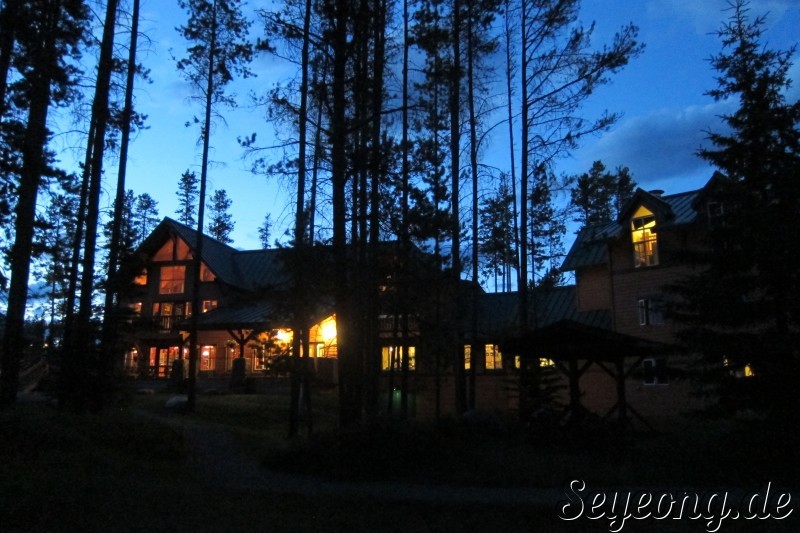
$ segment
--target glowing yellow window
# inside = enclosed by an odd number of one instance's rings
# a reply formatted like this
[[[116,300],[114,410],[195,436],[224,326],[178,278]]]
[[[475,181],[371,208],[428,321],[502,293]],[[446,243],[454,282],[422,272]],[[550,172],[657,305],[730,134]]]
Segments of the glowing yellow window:
[[[657,236],[656,231],[656,221],[653,213],[642,205],[635,213],[631,222],[631,232],[634,254],[634,264],[636,268],[654,266],[659,264]]]
[[[498,370],[502,369],[502,355],[497,345],[491,344],[487,344],[485,347],[485,368],[488,370]]]
[[[384,346],[382,349],[382,370],[387,371],[398,371],[402,370],[403,360],[403,347],[399,346]],[[408,352],[408,368],[411,372],[415,370],[415,346],[410,346],[407,348]]]

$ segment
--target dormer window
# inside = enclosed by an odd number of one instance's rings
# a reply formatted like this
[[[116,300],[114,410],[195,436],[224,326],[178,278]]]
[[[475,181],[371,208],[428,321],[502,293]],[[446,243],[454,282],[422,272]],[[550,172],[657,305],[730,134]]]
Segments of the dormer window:
[[[656,220],[653,213],[642,205],[635,213],[631,221],[631,232],[634,254],[634,266],[637,268],[655,266],[659,264],[658,250],[656,228]]]

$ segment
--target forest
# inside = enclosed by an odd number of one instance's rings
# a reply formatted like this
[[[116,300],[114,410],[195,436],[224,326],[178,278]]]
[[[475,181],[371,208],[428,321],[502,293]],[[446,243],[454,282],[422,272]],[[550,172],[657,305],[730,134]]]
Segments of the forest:
[[[253,57],[266,53],[292,65],[292,74],[265,93],[259,103],[280,135],[280,146],[263,146],[255,134],[238,140],[255,173],[287,180],[294,188],[290,245],[299,259],[293,263],[295,331],[308,331],[313,280],[302,262],[309,248],[330,245],[334,259],[331,284],[339,331],[340,425],[350,427],[374,410],[376,399],[367,377],[377,372],[376,305],[383,281],[376,276],[379,243],[392,239],[400,244],[399,265],[407,265],[414,246],[432,255],[446,287],[458,291],[463,279],[499,291],[518,291],[520,323],[527,324],[529,289],[563,283],[559,266],[568,220],[584,225],[610,220],[636,185],[627,168],[607,169],[600,160],[581,176],[556,176],[554,163],[574,150],[586,136],[608,129],[620,118],[612,112],[586,117],[582,108],[594,92],[644,51],[634,24],[619,28],[611,42],[595,42],[592,27],[579,24],[580,0],[287,0],[271,9],[258,8],[250,19],[244,0],[178,0],[186,19],[176,22],[184,47],[175,50],[175,65],[190,89],[201,168],[177,178],[181,221],[224,241],[233,223],[224,189],[208,192],[209,153],[216,125],[241,102],[231,89],[232,82],[255,75]],[[49,300],[48,343],[59,350],[62,374],[60,400],[78,410],[102,406],[110,397],[121,350],[120,270],[158,220],[156,199],[126,187],[127,152],[132,133],[146,128],[147,118],[136,111],[134,94],[149,76],[148,64],[141,59],[140,0],[3,0],[0,15],[0,214],[7,294],[0,401],[13,406],[28,344],[26,326],[31,279],[44,280]],[[83,162],[78,172],[61,167],[53,142],[52,113],[69,109]],[[507,153],[487,163],[486,134],[496,128],[508,129]],[[412,313],[411,274],[400,267],[395,282],[403,316]],[[452,327],[452,366],[458,383],[464,380],[462,343]],[[441,311],[447,323],[463,323],[465,307],[453,303]],[[197,362],[196,323],[190,329],[190,377]],[[469,408],[466,388],[458,386],[456,400],[459,413]],[[268,214],[260,231],[264,246],[270,246],[271,221]],[[101,196],[114,196],[112,212],[101,212]],[[303,353],[303,335],[295,335],[294,354]],[[193,279],[199,280],[201,249],[197,250]],[[297,395],[304,372],[297,371],[294,390]]]

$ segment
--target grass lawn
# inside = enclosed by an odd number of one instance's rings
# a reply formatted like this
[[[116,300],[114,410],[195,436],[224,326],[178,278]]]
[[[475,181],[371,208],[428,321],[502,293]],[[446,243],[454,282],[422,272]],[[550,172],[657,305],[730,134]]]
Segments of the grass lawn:
[[[554,435],[552,443],[533,445],[516,436],[491,437],[468,434],[453,426],[435,430],[429,426],[385,427],[347,435],[335,434],[335,397],[324,394],[316,398],[318,436],[289,445],[285,439],[286,398],[267,394],[199,396],[196,415],[169,414],[164,410],[165,394],[132,397],[128,405],[99,414],[76,415],[59,411],[44,403],[21,403],[14,412],[0,413],[0,531],[598,531],[609,531],[608,520],[563,522],[556,517],[557,496],[552,502],[533,502],[529,505],[410,503],[387,502],[365,493],[363,497],[323,497],[316,495],[292,495],[245,487],[221,488],[193,465],[186,429],[190,425],[222,429],[230,433],[240,450],[256,464],[262,457],[281,470],[313,474],[329,479],[400,481],[488,486],[518,486],[564,487],[570,479],[585,479],[591,486],[618,485],[671,487],[680,482],[705,487],[741,487],[759,489],[767,480],[785,488],[798,480],[797,440],[784,428],[690,421],[673,434],[640,438],[626,443],[600,433]],[[798,531],[798,518],[793,514],[787,521],[725,522],[722,531]],[[645,523],[651,531],[705,531],[702,521],[647,522],[628,525],[624,531],[638,531]],[[689,436],[689,425],[697,431]]]

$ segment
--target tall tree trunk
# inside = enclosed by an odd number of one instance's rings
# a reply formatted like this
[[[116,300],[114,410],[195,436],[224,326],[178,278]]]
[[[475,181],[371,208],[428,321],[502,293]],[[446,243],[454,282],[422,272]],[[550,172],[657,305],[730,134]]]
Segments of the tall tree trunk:
[[[312,5],[310,0],[306,0],[303,25],[303,39],[301,55],[301,71],[300,104],[298,119],[299,137],[297,186],[296,193],[296,208],[294,244],[296,253],[302,258],[295,262],[293,272],[295,280],[294,330],[292,352],[292,368],[290,397],[289,438],[295,438],[298,433],[301,383],[306,383],[302,390],[307,396],[309,381],[305,378],[310,369],[306,367],[308,362],[308,345],[304,342],[308,325],[306,323],[307,292],[304,272],[305,266],[305,204],[308,103],[309,56],[310,26]]]
[[[527,202],[528,192],[529,146],[529,107],[527,77],[528,73],[528,56],[527,15],[526,2],[521,2],[521,41],[522,45],[521,54],[520,79],[521,87],[521,154],[520,193],[519,252],[518,252],[520,264],[518,276],[519,306],[519,326],[523,332],[527,328],[528,320],[528,210]]]
[[[121,362],[117,337],[118,296],[120,288],[117,278],[117,264],[119,260],[121,233],[123,221],[123,210],[126,182],[127,159],[130,140],[131,123],[133,111],[133,93],[136,68],[136,51],[138,39],[138,24],[140,0],[132,0],[131,35],[129,53],[127,65],[125,95],[122,116],[120,150],[118,175],[112,225],[112,232],[109,248],[107,283],[104,306],[102,349],[105,355],[109,359],[106,370],[111,370],[113,366]]]
[[[189,369],[187,399],[187,412],[194,412],[196,405],[196,381],[197,375],[199,311],[201,302],[200,295],[201,277],[204,237],[204,219],[210,143],[210,133],[213,97],[215,88],[214,75],[216,66],[217,42],[217,0],[213,4],[211,34],[208,51],[208,66],[205,91],[204,116],[202,137],[203,142],[201,164],[201,173],[198,196],[197,232],[197,240],[192,265],[192,303],[189,338]]]
[[[479,204],[478,189],[478,155],[477,122],[475,110],[475,56],[473,0],[467,0],[467,63],[468,103],[470,142],[470,158],[472,194],[472,280],[475,285],[471,291],[471,350],[469,382],[468,409],[475,409],[476,395],[476,376],[479,356],[481,351],[478,339],[478,325],[479,317],[477,284],[479,283],[479,252],[478,223]]]
[[[521,16],[520,30],[521,34],[520,96],[521,100],[521,158],[520,181],[520,215],[519,228],[518,259],[520,263],[518,274],[519,316],[518,332],[523,333],[528,329],[528,245],[527,241],[528,213],[527,205],[528,191],[529,144],[529,107],[527,78],[528,72],[528,56],[527,13],[526,2],[520,2]],[[519,373],[519,401],[518,412],[521,419],[525,420],[528,414],[529,404],[527,399],[529,390],[527,363],[523,361],[520,366]]]
[[[28,116],[22,154],[22,167],[15,211],[15,238],[11,251],[11,276],[7,302],[5,335],[3,340],[2,369],[0,376],[0,407],[12,407],[16,401],[21,359],[26,345],[24,333],[25,311],[27,301],[35,215],[37,198],[45,162],[44,152],[47,139],[47,117],[51,99],[50,87],[53,73],[52,65],[55,61],[55,36],[60,14],[60,1],[53,1],[46,12],[40,47],[36,52],[34,68],[35,72],[30,81]]]
[[[76,325],[75,350],[85,349],[89,346],[94,346],[91,319],[94,290],[94,273],[99,215],[99,205],[106,132],[110,115],[109,105],[110,83],[113,66],[113,51],[118,0],[109,0],[106,6],[106,10],[92,111],[94,130],[88,200],[87,204],[86,227],[81,277],[79,305]],[[90,385],[91,389],[77,392],[85,398],[91,394],[97,409],[101,406],[107,384],[101,380],[108,376],[102,376],[100,382]],[[105,355],[93,351],[90,355],[92,365],[96,364],[98,373],[105,364],[103,360]],[[88,367],[79,369],[87,378]],[[78,409],[82,401],[82,397],[78,402]]]
[[[379,305],[377,291],[379,281],[378,276],[380,231],[380,188],[383,169],[382,131],[381,124],[384,83],[385,51],[386,0],[375,0],[373,27],[374,35],[374,51],[372,80],[373,84],[372,99],[371,165],[369,271],[368,304],[368,336],[369,342],[366,354],[366,380],[367,386],[365,398],[366,411],[370,419],[377,419],[381,359],[378,325]]]
[[[513,232],[513,242],[515,253],[513,260],[514,265],[518,270],[517,259],[519,255],[519,238],[518,215],[517,182],[514,139],[513,100],[513,75],[512,32],[510,11],[511,7],[510,0],[505,1],[505,28],[506,50],[506,79],[507,109],[509,137],[510,177],[511,181]],[[509,266],[512,261],[506,258],[505,290],[510,290],[511,283]]]
[[[403,0],[403,42],[402,87],[402,136],[401,140],[402,162],[401,176],[402,182],[401,189],[401,259],[399,283],[400,283],[400,302],[399,311],[401,315],[400,335],[402,340],[401,347],[404,357],[403,372],[401,378],[401,410],[404,416],[408,415],[409,361],[409,302],[410,276],[409,267],[410,245],[409,220],[409,188],[410,184],[409,143],[409,50],[410,46],[409,33],[409,17],[408,0]],[[391,397],[392,391],[389,387],[388,393]]]
[[[89,130],[87,136],[87,150],[84,160],[84,167],[81,177],[78,206],[75,223],[75,232],[72,237],[69,268],[67,293],[65,299],[64,331],[62,339],[62,380],[59,401],[62,408],[67,406],[78,390],[83,387],[78,383],[83,379],[80,370],[83,366],[83,351],[76,349],[75,335],[76,331],[76,305],[81,262],[81,255],[86,217],[86,207],[88,200],[90,177],[89,173],[92,159],[91,155],[95,126],[94,121],[90,121]]]
[[[332,101],[330,131],[332,193],[335,302],[337,318],[337,342],[339,373],[340,426],[344,428],[354,427],[360,422],[361,402],[360,374],[356,356],[349,344],[351,335],[350,282],[348,274],[348,263],[346,237],[346,195],[347,173],[346,146],[346,94],[348,43],[347,25],[349,17],[348,0],[335,0],[332,6],[333,28],[331,33],[332,59],[332,82],[331,87]]]
[[[460,416],[466,409],[466,395],[464,375],[464,355],[461,332],[461,315],[458,303],[461,293],[460,279],[461,269],[460,246],[461,231],[459,202],[460,158],[460,124],[461,48],[460,36],[461,18],[461,0],[453,0],[453,30],[452,40],[453,62],[451,67],[449,104],[450,122],[451,190],[452,219],[451,240],[452,264],[451,280],[453,295],[453,304],[451,308],[453,339],[451,346],[453,358],[456,411]]]

